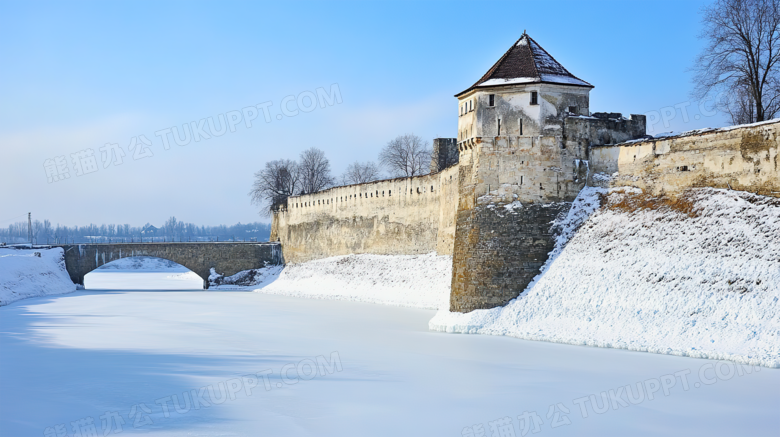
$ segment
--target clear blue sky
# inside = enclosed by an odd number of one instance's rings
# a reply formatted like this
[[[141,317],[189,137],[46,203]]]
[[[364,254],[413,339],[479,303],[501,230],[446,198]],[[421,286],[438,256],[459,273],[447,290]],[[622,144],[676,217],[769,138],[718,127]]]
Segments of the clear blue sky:
[[[414,133],[426,139],[457,136],[457,103],[453,95],[474,83],[525,30],[574,74],[596,86],[591,93],[591,110],[642,114],[667,109],[668,126],[658,123],[650,134],[726,124],[721,114],[697,118],[699,103],[691,100],[691,63],[701,48],[699,11],[706,1],[671,1],[355,2],[53,2],[0,2],[0,227],[31,210],[35,217],[69,225],[95,223],[161,224],[168,216],[200,224],[229,224],[259,220],[256,207],[250,205],[248,195],[254,173],[268,160],[297,157],[301,150],[314,146],[325,150],[337,175],[352,161],[375,160],[380,147],[398,134]],[[164,150],[156,131],[270,101],[271,123],[260,116],[249,130],[244,124],[222,136]],[[338,83],[343,102],[277,120],[282,98]],[[121,165],[102,166],[99,148],[114,142],[126,151],[131,139],[140,134],[152,141],[151,157],[135,160],[128,154]],[[69,155],[90,148],[96,152],[100,170],[77,177]],[[71,178],[48,184],[44,162],[65,155]],[[687,123],[679,110],[672,119],[669,107],[690,102]]]

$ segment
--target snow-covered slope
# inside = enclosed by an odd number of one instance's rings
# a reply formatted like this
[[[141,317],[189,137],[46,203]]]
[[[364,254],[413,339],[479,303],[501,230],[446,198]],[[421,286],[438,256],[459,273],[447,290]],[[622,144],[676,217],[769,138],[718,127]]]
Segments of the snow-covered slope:
[[[741,192],[711,189],[692,190],[683,200],[672,202],[649,198],[628,189],[617,189],[608,194],[606,205],[592,214],[566,244],[567,236],[560,238],[556,250],[540,276],[519,297],[503,307],[462,314],[442,310],[430,321],[429,328],[440,331],[505,335],[527,339],[627,349],[685,356],[723,359],[780,368],[780,200]],[[588,214],[586,204],[596,202],[599,189],[585,188],[562,226],[570,231]]]
[[[0,307],[20,299],[48,295],[68,293],[75,291],[77,287],[71,280],[65,268],[62,248],[44,249],[22,249],[0,248]]]
[[[256,291],[263,293],[325,299],[349,300],[390,305],[432,309],[446,308],[449,304],[452,258],[448,256],[438,256],[434,254],[402,256],[372,255],[361,254],[334,257],[286,266],[276,280]]]

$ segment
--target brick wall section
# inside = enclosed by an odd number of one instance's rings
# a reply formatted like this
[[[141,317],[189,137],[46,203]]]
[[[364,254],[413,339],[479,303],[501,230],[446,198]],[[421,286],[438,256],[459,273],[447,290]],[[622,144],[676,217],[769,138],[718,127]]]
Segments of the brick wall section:
[[[280,244],[268,243],[207,242],[182,243],[133,243],[60,245],[65,253],[65,262],[67,270],[74,283],[83,285],[86,274],[105,264],[119,259],[136,256],[150,256],[166,259],[182,265],[194,272],[204,280],[204,285],[207,289],[210,269],[214,268],[218,273],[228,276],[244,270],[260,268],[266,265],[283,263]]]

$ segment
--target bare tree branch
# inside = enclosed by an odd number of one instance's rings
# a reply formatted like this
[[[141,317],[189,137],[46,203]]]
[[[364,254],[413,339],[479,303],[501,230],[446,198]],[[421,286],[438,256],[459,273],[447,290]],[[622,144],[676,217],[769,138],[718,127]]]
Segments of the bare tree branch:
[[[297,162],[290,160],[274,160],[266,163],[265,168],[255,173],[255,179],[252,189],[249,194],[251,198],[251,202],[262,207],[261,214],[266,216],[270,215],[271,211],[275,208],[285,203],[288,197],[297,193],[299,189],[301,176]]]
[[[408,177],[420,175],[428,173],[430,168],[431,150],[425,142],[418,136],[412,134],[400,135],[386,144],[379,156],[381,165],[385,167],[393,176],[400,177]]]
[[[329,161],[322,150],[313,147],[302,152],[300,158],[299,169],[301,177],[301,185],[303,192],[307,194],[314,193],[333,185],[334,181],[330,169]]]
[[[695,84],[694,97],[701,99],[718,92],[722,96],[717,103],[719,109],[730,114],[733,124],[772,119],[780,110],[780,102],[777,98],[780,87],[780,73],[777,66],[780,61],[780,0],[717,0],[703,11],[704,30],[701,37],[708,41],[706,48],[697,58],[693,69],[695,73]]]
[[[378,165],[371,161],[363,163],[356,162],[349,165],[342,177],[342,184],[345,185],[365,183],[374,181],[380,179],[380,170]]]

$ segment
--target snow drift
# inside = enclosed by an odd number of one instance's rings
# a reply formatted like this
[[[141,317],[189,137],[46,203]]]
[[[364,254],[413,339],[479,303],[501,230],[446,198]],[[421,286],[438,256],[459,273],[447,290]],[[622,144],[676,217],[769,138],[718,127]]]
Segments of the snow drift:
[[[507,335],[525,339],[616,348],[712,359],[726,359],[749,364],[780,368],[780,200],[748,193],[714,189],[696,189],[677,200],[647,197],[634,189],[614,189],[609,191],[587,186],[577,199],[567,217],[559,224],[561,235],[542,272],[519,297],[503,307],[462,314],[440,310],[429,324],[430,329],[449,332]],[[595,211],[600,195],[604,196],[604,206]]]
[[[65,268],[63,248],[44,249],[40,248],[28,249],[0,248],[0,307],[24,298],[69,293],[77,290],[77,286],[72,282]]]
[[[298,264],[285,266],[276,280],[256,292],[311,298],[346,300],[429,309],[447,308],[449,304],[450,285],[453,259],[449,256],[438,256],[433,253],[424,255],[395,256],[362,254],[332,257]]]

